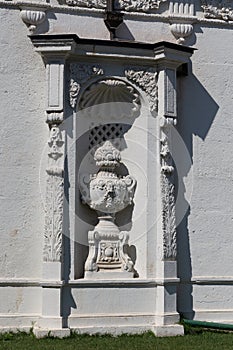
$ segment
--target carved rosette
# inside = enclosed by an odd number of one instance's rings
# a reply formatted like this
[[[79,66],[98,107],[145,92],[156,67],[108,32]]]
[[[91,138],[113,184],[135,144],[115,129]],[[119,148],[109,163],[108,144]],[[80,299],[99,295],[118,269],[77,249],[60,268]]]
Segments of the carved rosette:
[[[61,261],[62,251],[62,234],[63,212],[63,201],[64,189],[63,168],[64,144],[62,134],[58,124],[52,124],[50,132],[50,138],[48,142],[48,159],[47,178],[46,201],[45,229],[44,238],[44,244],[43,261]]]
[[[132,11],[136,11],[134,12],[141,11],[146,12],[153,11],[157,10],[162,2],[166,2],[168,0],[116,0],[114,6],[115,10]],[[65,0],[66,4],[70,6],[74,6],[90,8],[105,9],[106,9],[107,4],[107,0]]]
[[[163,118],[161,125],[161,147],[160,151],[161,159],[161,187],[162,209],[162,219],[163,241],[163,260],[175,260],[177,252],[176,233],[175,203],[175,198],[174,175],[173,176],[174,170],[173,162],[170,149],[171,135],[171,129],[175,124],[177,120],[170,118]]]
[[[146,70],[140,70],[128,69],[126,70],[125,71],[125,75],[128,80],[134,83],[144,91],[147,95],[149,99],[149,101],[151,112],[153,112],[157,111],[158,103],[158,88],[157,84],[158,78],[158,73],[152,70],[144,69]]]
[[[132,203],[136,184],[136,180],[129,175],[124,177],[117,175],[116,170],[120,163],[121,159],[120,152],[114,147],[110,141],[106,141],[103,145],[96,150],[94,157],[96,165],[100,167],[98,173],[93,175],[82,175],[79,180],[83,203],[88,204],[92,209],[96,210],[99,218],[99,222],[93,231],[88,232],[89,254],[85,266],[86,273],[91,272],[105,273],[111,273],[106,277],[110,278],[116,276],[110,274],[114,272],[120,273],[124,272],[129,273],[132,278],[135,272],[133,267],[133,263],[125,251],[124,248],[128,241],[128,233],[119,231],[119,229],[114,222],[115,214],[125,208]]]
[[[77,99],[83,83],[84,84],[89,79],[94,76],[100,76],[104,74],[104,70],[101,67],[93,65],[79,64],[74,64],[74,63],[70,65],[70,84],[69,93],[70,107],[75,108],[77,103]]]

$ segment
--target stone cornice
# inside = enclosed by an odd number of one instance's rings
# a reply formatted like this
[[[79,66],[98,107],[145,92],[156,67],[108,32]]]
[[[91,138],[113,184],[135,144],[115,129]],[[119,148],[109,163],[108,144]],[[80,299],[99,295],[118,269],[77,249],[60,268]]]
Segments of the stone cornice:
[[[164,22],[172,23],[175,21],[179,21],[187,23],[199,23],[203,25],[214,25],[218,26],[220,24],[223,26],[232,26],[233,22],[230,17],[228,20],[226,20],[224,14],[220,16],[207,16],[203,8],[203,13],[197,13],[197,15],[183,15],[171,13],[167,11],[161,14],[151,12],[147,12],[121,11],[125,19],[129,18],[134,18],[139,20],[144,18],[151,19]],[[79,14],[80,13],[84,14],[87,13],[88,15],[93,14],[93,15],[102,16],[104,11],[103,9],[91,8],[86,7],[70,6],[63,4],[52,5],[47,3],[36,1],[32,2],[12,0],[14,1],[0,0],[0,8],[6,8],[19,9],[26,8],[34,10],[34,9],[39,7],[42,10],[75,13]]]
[[[153,43],[148,43],[132,41],[114,40],[115,41],[97,39],[81,38],[74,34],[58,34],[54,35],[34,35],[30,36],[31,39],[35,47],[42,49],[46,47],[49,48],[64,47],[73,46],[74,44],[83,45],[98,46],[105,47],[125,48],[129,49],[129,48],[154,52],[164,48],[165,51],[176,50],[183,53],[192,54],[195,49],[186,46],[182,46],[169,42],[164,41]]]

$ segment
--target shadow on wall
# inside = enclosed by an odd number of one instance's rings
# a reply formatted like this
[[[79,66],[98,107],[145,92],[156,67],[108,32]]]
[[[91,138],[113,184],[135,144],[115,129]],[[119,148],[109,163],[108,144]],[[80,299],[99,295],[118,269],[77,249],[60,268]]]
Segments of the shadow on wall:
[[[200,82],[193,74],[186,77],[178,78],[178,124],[177,129],[184,142],[190,158],[190,162],[182,166],[179,175],[179,192],[181,194],[177,208],[177,216],[181,218],[181,214],[183,219],[178,222],[177,233],[177,252],[178,276],[181,282],[178,291],[178,310],[180,314],[186,318],[192,319],[194,316],[192,291],[193,293],[192,278],[192,265],[190,243],[190,235],[188,221],[189,216],[192,210],[189,201],[192,196],[187,195],[187,187],[193,185],[184,180],[189,175],[193,162],[193,137],[198,136],[204,141],[210,129],[219,108],[219,107]],[[180,152],[176,156],[182,164],[184,154]],[[185,215],[178,211],[185,207],[188,208]]]

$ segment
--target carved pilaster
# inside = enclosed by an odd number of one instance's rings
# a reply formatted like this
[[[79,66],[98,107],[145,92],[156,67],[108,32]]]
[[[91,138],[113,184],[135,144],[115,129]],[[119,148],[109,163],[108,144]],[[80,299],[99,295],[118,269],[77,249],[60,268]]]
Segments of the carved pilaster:
[[[61,261],[62,249],[62,234],[63,212],[63,205],[64,185],[63,172],[64,150],[64,142],[62,138],[62,134],[59,125],[55,124],[51,126],[50,137],[48,143],[48,159],[47,178],[46,201],[45,231],[44,238],[44,246],[43,261]]]
[[[62,58],[54,59],[53,57],[49,57],[46,64],[47,72],[47,87],[48,91],[47,108],[47,122],[49,126],[48,155],[47,175],[46,198],[45,228],[44,237],[44,243],[43,260],[46,262],[60,262],[62,254],[63,213],[64,181],[63,175],[64,169],[64,138],[61,129],[61,124],[63,121],[64,87],[64,59]]]
[[[77,103],[77,99],[81,88],[82,83],[83,84],[89,79],[94,76],[100,76],[104,74],[104,70],[100,67],[99,66],[82,64],[76,64],[74,63],[70,65],[70,84],[69,93],[70,107],[75,108]]]
[[[161,159],[161,187],[162,209],[162,219],[163,241],[163,260],[175,260],[177,252],[176,241],[176,230],[175,207],[175,199],[174,176],[174,169],[173,162],[171,154],[171,128],[176,124],[176,120],[171,118],[162,118],[160,126],[161,140],[161,147],[160,151]]]
[[[147,95],[149,99],[149,101],[151,112],[157,111],[158,103],[158,88],[157,84],[158,74],[157,72],[151,69],[140,70],[128,69],[126,70],[125,71],[125,75],[129,81],[130,81],[134,83],[144,91]]]

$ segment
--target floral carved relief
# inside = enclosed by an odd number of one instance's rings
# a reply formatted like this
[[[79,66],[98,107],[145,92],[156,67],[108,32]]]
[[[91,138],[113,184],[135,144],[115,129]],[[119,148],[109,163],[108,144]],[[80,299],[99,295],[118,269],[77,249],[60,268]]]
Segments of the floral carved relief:
[[[161,127],[161,141],[160,139],[161,146],[160,150],[161,162],[161,186],[162,218],[163,240],[163,260],[175,260],[177,252],[176,231],[175,204],[175,190],[173,174],[174,172],[173,160],[172,159],[170,147],[171,137],[171,129],[175,124],[176,120],[171,118],[164,118]]]
[[[219,0],[221,1],[213,0],[201,0],[202,8],[204,10],[204,14],[205,18],[212,19],[218,19],[223,20],[227,22],[229,21],[233,21],[233,1],[231,0]]]
[[[129,81],[133,82],[134,83],[144,91],[147,95],[149,99],[150,108],[152,112],[156,111],[158,106],[158,89],[157,82],[158,76],[157,72],[150,70],[140,70],[128,69],[126,70],[125,71],[125,75]]]
[[[94,76],[100,76],[104,74],[104,72],[102,68],[98,66],[81,64],[71,64],[70,67],[70,86],[69,90],[70,100],[70,104],[72,108],[75,108],[77,103],[77,99],[81,88],[82,83],[83,84],[89,79]]]
[[[63,203],[64,187],[63,170],[61,163],[63,160],[64,148],[64,143],[61,132],[58,125],[54,124],[51,128],[50,133],[50,137],[48,143],[48,158],[47,179],[46,202],[45,225],[43,261],[61,261],[62,249],[62,234],[63,212]]]

